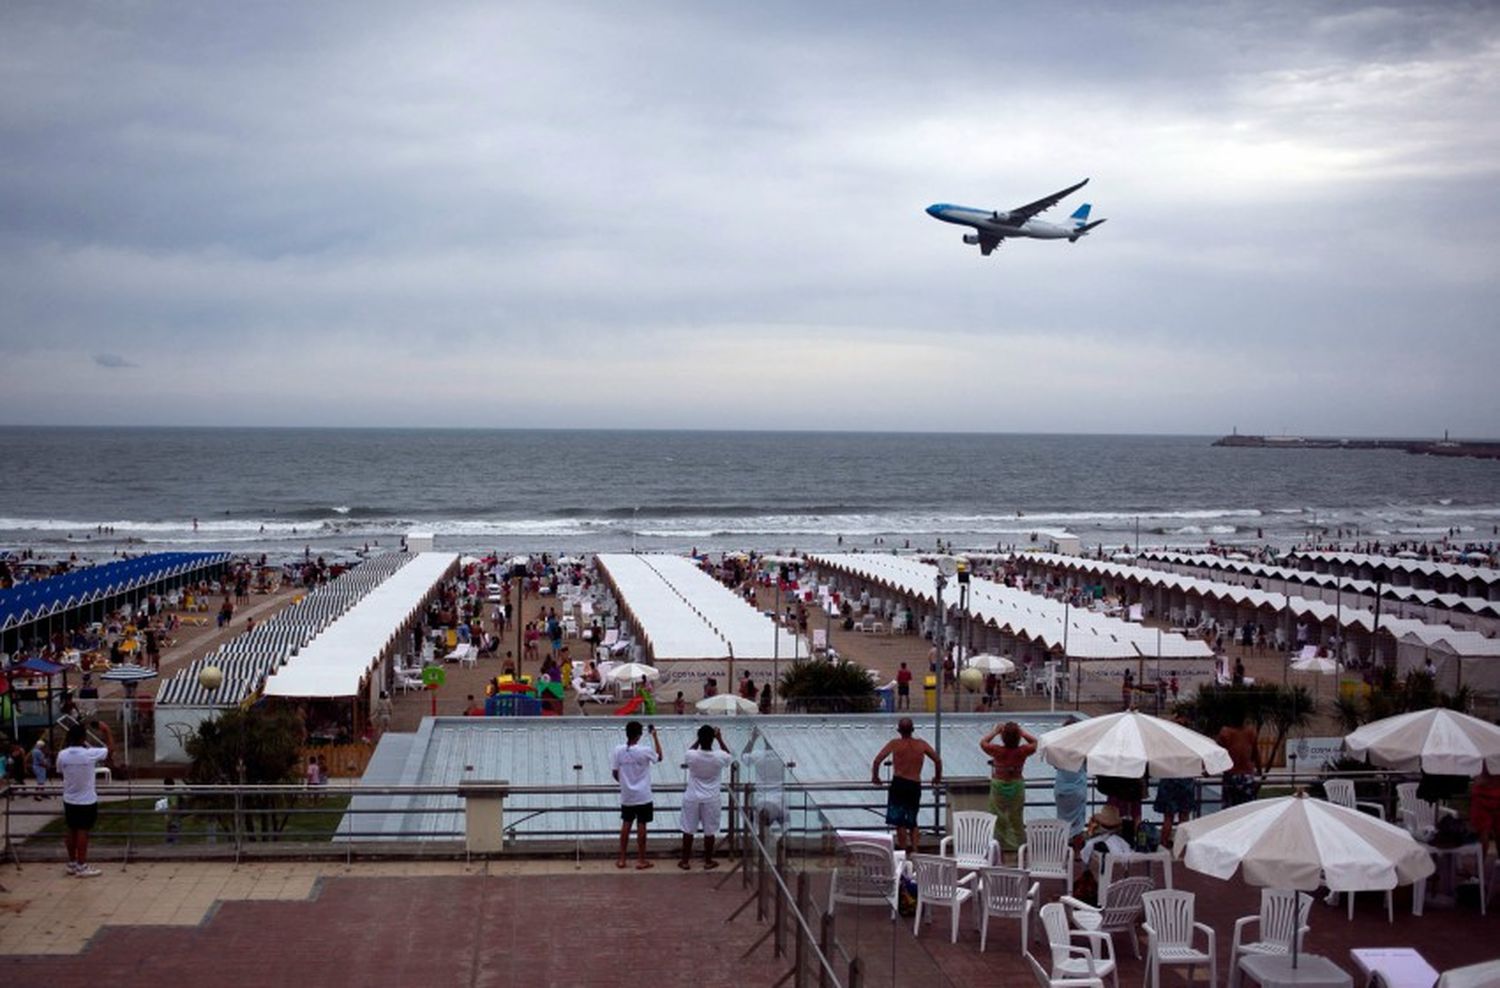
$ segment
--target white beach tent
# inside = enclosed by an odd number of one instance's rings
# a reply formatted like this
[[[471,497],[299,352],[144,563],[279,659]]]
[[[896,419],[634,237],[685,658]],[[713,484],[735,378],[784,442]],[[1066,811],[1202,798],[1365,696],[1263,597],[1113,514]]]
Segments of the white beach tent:
[[[335,698],[355,696],[400,629],[458,563],[456,553],[421,553],[361,598],[337,620],[287,661],[285,666],[268,677],[263,692],[268,696],[299,698]]]

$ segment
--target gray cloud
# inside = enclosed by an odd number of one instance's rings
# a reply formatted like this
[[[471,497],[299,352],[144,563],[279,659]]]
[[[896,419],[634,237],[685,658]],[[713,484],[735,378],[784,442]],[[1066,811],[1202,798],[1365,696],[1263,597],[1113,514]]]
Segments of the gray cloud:
[[[136,364],[114,353],[102,353],[93,355],[93,360],[96,365],[106,368],[115,369],[136,367]]]
[[[956,428],[938,395],[960,390],[981,398],[971,428],[1190,431],[1278,428],[1290,417],[1308,431],[1489,433],[1499,418],[1496,249],[1500,16],[1489,4],[1156,4],[879,5],[507,4],[285,4],[238,8],[6,6],[0,22],[0,388],[21,397],[7,412],[46,421],[172,422],[212,370],[244,373],[244,400],[211,411],[235,422]],[[921,212],[937,199],[1004,208],[1088,176],[1096,214],[1112,220],[1083,244],[1009,243],[985,260]],[[163,370],[151,394],[91,381],[87,403],[60,384],[86,355],[115,352],[124,340],[133,359]],[[449,398],[459,386],[535,399],[502,402],[486,421]]]

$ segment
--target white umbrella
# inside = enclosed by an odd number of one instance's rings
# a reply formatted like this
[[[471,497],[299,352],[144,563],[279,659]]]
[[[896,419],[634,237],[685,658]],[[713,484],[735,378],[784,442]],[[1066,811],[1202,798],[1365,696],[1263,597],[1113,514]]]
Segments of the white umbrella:
[[[976,669],[986,674],[1007,675],[1015,671],[1016,667],[1014,662],[1010,658],[987,653],[980,653],[969,658],[966,662],[967,668]]]
[[[697,710],[704,713],[738,716],[747,715],[753,715],[759,712],[758,705],[754,702],[736,695],[727,693],[722,693],[699,700],[695,705]]]
[[[1093,718],[1048,732],[1039,739],[1038,753],[1054,767],[1075,772],[1086,766],[1088,774],[1140,778],[1147,773],[1164,778],[1195,777],[1203,773],[1218,774],[1229,770],[1233,764],[1229,754],[1212,739],[1173,722],[1132,711]]]
[[[631,683],[638,682],[642,677],[653,681],[659,678],[662,673],[656,667],[634,662],[620,664],[609,671],[608,676],[613,681]]]
[[[1300,658],[1291,662],[1290,667],[1293,671],[1310,672],[1321,674],[1330,674],[1338,672],[1338,663],[1333,659],[1328,657],[1315,655],[1307,658]]]
[[[1387,890],[1431,876],[1435,870],[1430,854],[1406,830],[1360,811],[1301,794],[1254,801],[1177,825],[1174,834],[1174,855],[1195,871],[1228,880],[1239,868],[1246,883],[1262,887],[1313,891],[1321,885],[1340,892]]]
[[[1372,763],[1403,771],[1421,770],[1431,774],[1476,776],[1486,764],[1492,772],[1500,773],[1500,728],[1481,719],[1443,708],[1432,708],[1387,718],[1364,725],[1345,738],[1345,747],[1354,756],[1368,758]]]
[[[1332,658],[1314,655],[1309,657],[1297,659],[1290,663],[1290,669],[1294,671],[1316,673],[1322,675],[1333,674],[1338,671],[1338,663]],[[1318,701],[1320,690],[1320,679],[1315,681],[1315,707]]]

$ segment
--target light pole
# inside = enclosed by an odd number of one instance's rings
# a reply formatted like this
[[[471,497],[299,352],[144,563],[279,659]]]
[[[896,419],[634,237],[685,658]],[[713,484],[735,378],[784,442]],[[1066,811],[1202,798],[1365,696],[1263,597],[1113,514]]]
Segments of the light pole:
[[[1064,675],[1066,675],[1066,667],[1069,661],[1068,656],[1068,644],[1070,599],[1065,596],[1064,603],[1063,634],[1063,647]],[[1049,712],[1055,712],[1055,682],[1051,678],[1051,671],[1049,668],[1049,693],[1051,697],[1049,708]],[[1078,681],[1081,690],[1081,666]]]
[[[778,685],[772,689],[779,689],[779,646],[781,613],[780,608],[781,576],[781,569],[779,563],[772,571],[775,584],[773,623],[773,682]],[[731,683],[731,689],[736,684]]]
[[[935,740],[934,749],[940,761],[942,746],[941,723],[942,704],[943,665],[946,649],[946,613],[943,602],[943,590],[947,585],[949,577],[958,570],[952,557],[940,556],[936,560],[937,571],[935,577],[936,625],[934,635],[937,659],[935,675],[935,720],[934,724]]]
[[[968,636],[969,630],[968,601],[970,585],[970,568],[967,560],[960,558],[955,562],[957,578],[959,584],[960,632],[957,655],[954,662],[955,668],[954,713],[958,712],[960,707],[962,666],[967,654]]]

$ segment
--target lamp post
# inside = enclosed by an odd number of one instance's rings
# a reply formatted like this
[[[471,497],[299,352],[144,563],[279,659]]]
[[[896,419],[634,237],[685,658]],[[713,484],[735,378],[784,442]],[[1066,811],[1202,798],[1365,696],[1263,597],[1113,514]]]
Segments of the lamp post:
[[[954,662],[955,668],[954,713],[959,712],[961,692],[960,688],[963,663],[967,656],[969,625],[968,602],[970,586],[970,569],[968,560],[961,558],[955,561],[957,579],[959,585],[960,631],[957,655]]]
[[[1066,675],[1066,667],[1069,661],[1068,656],[1068,645],[1070,598],[1065,596],[1064,603],[1063,634],[1063,647],[1064,675]],[[1051,698],[1048,712],[1055,712],[1055,682],[1050,681],[1051,672],[1049,668],[1049,691]],[[1081,666],[1078,678],[1078,687],[1081,691]]]
[[[952,557],[940,556],[936,560],[937,570],[935,578],[936,625],[934,635],[937,658],[935,677],[935,719],[934,726],[935,740],[934,749],[940,761],[942,746],[941,723],[943,675],[943,662],[946,652],[946,613],[942,595],[950,577],[958,570]]]
[[[780,609],[781,577],[782,571],[779,563],[772,571],[775,584],[773,623],[773,683],[778,684],[776,688],[779,688],[779,646],[781,613]],[[731,682],[731,687],[735,686]]]

